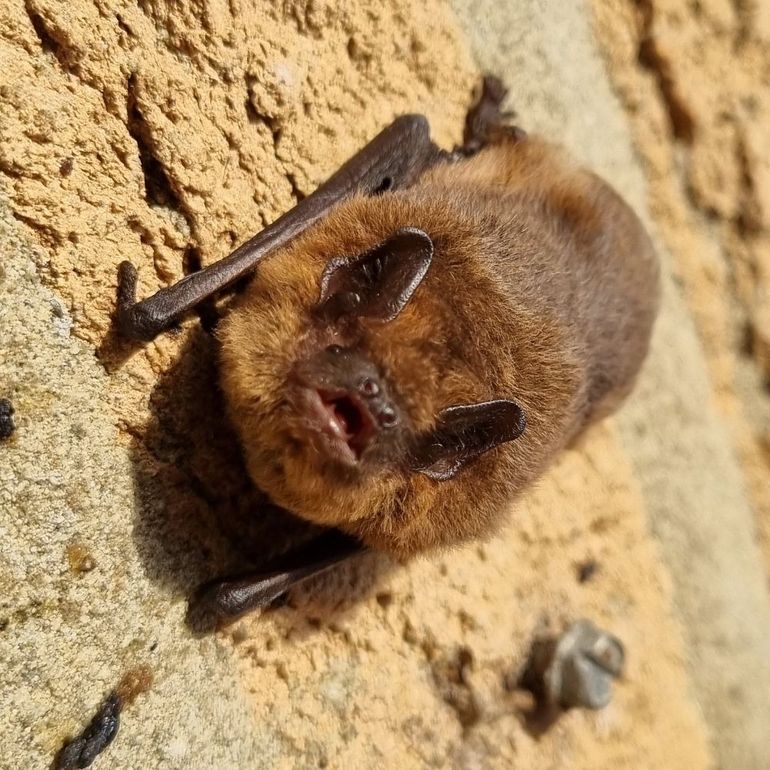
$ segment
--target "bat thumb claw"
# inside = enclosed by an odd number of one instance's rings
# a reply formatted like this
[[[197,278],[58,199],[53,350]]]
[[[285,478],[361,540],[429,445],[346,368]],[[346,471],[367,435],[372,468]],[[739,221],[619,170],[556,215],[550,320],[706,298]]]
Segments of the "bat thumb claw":
[[[117,328],[121,335],[130,339],[142,341],[150,341],[158,334],[158,327],[156,320],[141,304],[136,302],[136,290],[138,275],[136,267],[130,261],[124,261],[119,264],[118,271],[117,298],[117,306],[115,320]]]
[[[118,304],[119,308],[135,304],[136,298],[136,286],[138,274],[136,267],[130,261],[122,261],[118,267],[118,283],[117,288]]]

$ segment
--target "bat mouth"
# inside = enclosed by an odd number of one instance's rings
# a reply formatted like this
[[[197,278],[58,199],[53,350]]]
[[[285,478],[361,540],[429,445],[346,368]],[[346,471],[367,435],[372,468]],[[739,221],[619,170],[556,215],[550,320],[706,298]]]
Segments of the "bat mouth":
[[[367,406],[356,394],[343,390],[333,390],[309,388],[303,392],[304,411],[316,445],[327,455],[348,465],[358,465],[363,453],[370,443],[375,433],[375,425],[374,420]]]

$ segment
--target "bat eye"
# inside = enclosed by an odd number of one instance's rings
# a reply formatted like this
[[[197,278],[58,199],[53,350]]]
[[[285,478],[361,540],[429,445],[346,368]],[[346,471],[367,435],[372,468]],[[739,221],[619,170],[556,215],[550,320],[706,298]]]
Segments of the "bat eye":
[[[387,176],[382,179],[380,183],[373,191],[373,195],[378,195],[388,191],[393,187],[393,179],[389,176]]]
[[[380,388],[376,380],[370,377],[366,377],[359,382],[358,389],[361,394],[367,397],[373,397],[379,394]]]

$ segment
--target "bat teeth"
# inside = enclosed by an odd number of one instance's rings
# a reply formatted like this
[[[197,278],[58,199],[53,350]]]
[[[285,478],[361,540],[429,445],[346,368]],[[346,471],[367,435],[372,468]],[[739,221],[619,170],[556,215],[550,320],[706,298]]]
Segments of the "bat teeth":
[[[335,417],[330,417],[327,424],[331,432],[338,438],[345,440],[347,437],[341,426],[338,421]]]

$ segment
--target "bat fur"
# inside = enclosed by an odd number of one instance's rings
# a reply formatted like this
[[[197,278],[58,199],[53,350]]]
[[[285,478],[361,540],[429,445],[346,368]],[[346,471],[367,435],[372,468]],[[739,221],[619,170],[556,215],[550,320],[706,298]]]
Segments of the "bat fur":
[[[561,149],[539,139],[500,129],[470,157],[435,164],[404,189],[373,196],[360,194],[344,201],[262,263],[254,279],[219,326],[221,380],[231,420],[238,431],[252,480],[279,504],[310,521],[343,530],[370,546],[402,557],[493,533],[517,496],[533,482],[565,446],[590,423],[612,412],[631,390],[646,353],[658,304],[658,263],[649,238],[636,215],[608,184],[570,160]],[[339,463],[314,442],[301,397],[301,376],[330,346],[355,351],[388,390],[401,421],[384,448],[370,447],[354,465]],[[420,228],[434,243],[430,269],[401,312],[388,322],[358,318],[329,323],[317,314],[323,276],[331,260],[363,254],[402,228]],[[416,437],[435,429],[438,414],[452,405],[481,403],[493,399],[512,399],[527,417],[524,433],[473,458],[451,478],[439,480],[414,470],[407,459]]]

